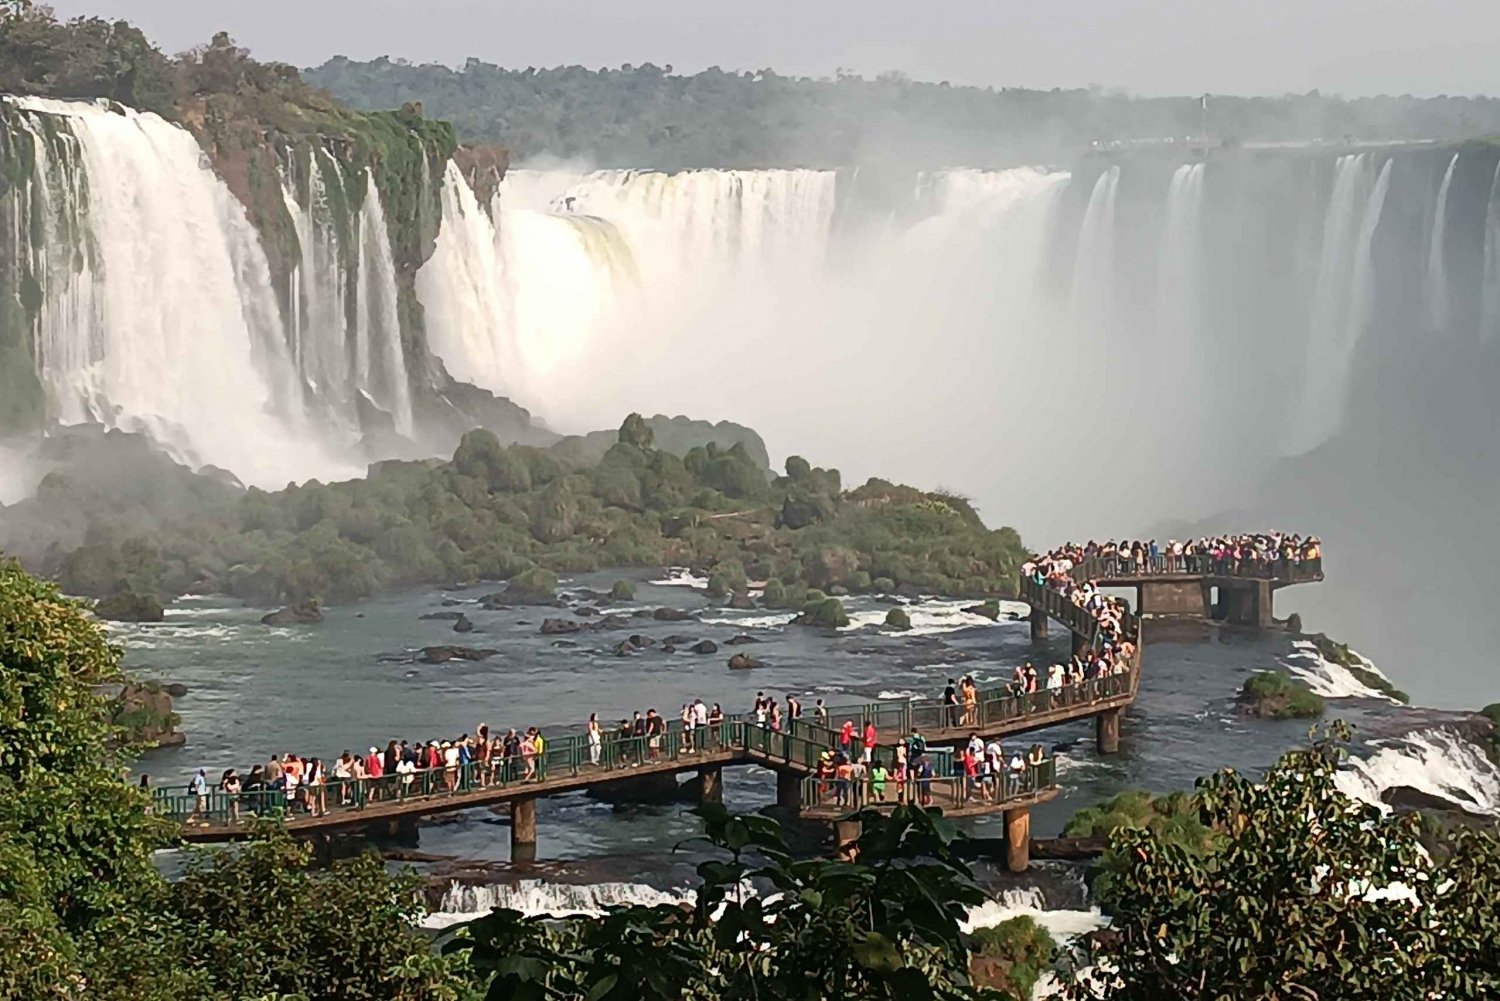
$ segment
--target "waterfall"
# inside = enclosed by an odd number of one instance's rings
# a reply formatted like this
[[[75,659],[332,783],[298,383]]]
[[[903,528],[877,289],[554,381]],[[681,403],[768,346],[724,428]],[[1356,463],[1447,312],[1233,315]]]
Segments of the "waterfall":
[[[1424,298],[1429,329],[1435,333],[1449,328],[1449,293],[1446,266],[1447,205],[1454,172],[1460,156],[1455,152],[1449,161],[1438,189],[1431,228],[1424,288]]]
[[[453,880],[437,908],[423,919],[423,926],[436,929],[483,916],[498,907],[516,910],[529,916],[599,916],[612,906],[658,906],[666,904],[691,905],[697,897],[692,890],[661,890],[642,883],[606,882],[591,884],[567,884],[524,879],[514,886],[494,884],[468,885]]]
[[[1170,373],[1169,382],[1191,377],[1196,371],[1194,356],[1196,352],[1201,289],[1201,272],[1204,250],[1202,239],[1202,207],[1206,164],[1183,164],[1173,174],[1167,195],[1167,210],[1157,288],[1157,312],[1160,338],[1157,362],[1160,371]]]
[[[318,449],[304,429],[299,394],[265,254],[241,205],[211,170],[192,135],[154,115],[93,104],[29,98],[9,98],[35,157],[23,194],[35,221],[29,232],[31,272],[43,292],[32,322],[36,365],[54,419],[149,432],[184,463],[224,466],[251,482],[278,485],[339,467]]]
[[[1497,162],[1487,204],[1483,248],[1483,269],[1481,285],[1481,338],[1485,341],[1491,340],[1500,329],[1500,162]]]
[[[1369,153],[1341,157],[1336,164],[1334,187],[1325,218],[1322,251],[1310,317],[1301,398],[1290,432],[1289,454],[1300,454],[1315,448],[1337,431],[1344,414],[1354,350],[1369,321],[1372,304],[1371,248],[1390,182],[1391,160],[1387,160],[1371,186]]]
[[[417,275],[417,294],[424,307],[429,345],[453,377],[499,392],[515,394],[523,389],[516,356],[514,293],[491,216],[482,209],[457,165],[448,161],[441,187],[441,221],[433,253]]]
[[[1115,259],[1115,202],[1121,168],[1113,164],[1099,175],[1088,201],[1079,235],[1073,275],[1072,298],[1074,315],[1087,337],[1090,327],[1102,329],[1113,320]]]
[[[365,194],[358,219],[356,308],[355,313],[355,380],[357,389],[378,407],[391,415],[396,433],[410,436],[413,429],[410,385],[402,346],[396,280],[388,230],[374,177],[366,173]]]
[[[282,174],[282,198],[299,243],[299,257],[290,274],[288,335],[293,361],[310,394],[335,415],[347,433],[352,435],[360,422],[351,394],[350,339],[346,314],[346,291],[350,277],[341,252],[339,232],[329,194],[330,183],[343,195],[344,181],[339,163],[320,149],[313,149],[303,163],[285,163]]]

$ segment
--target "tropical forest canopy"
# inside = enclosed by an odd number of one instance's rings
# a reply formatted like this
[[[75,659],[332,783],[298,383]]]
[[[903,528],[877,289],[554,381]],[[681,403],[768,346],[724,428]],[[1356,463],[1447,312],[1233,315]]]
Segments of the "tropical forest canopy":
[[[978,88],[914,81],[897,72],[870,78],[842,72],[833,80],[781,76],[771,69],[736,73],[713,68],[687,76],[649,63],[594,70],[579,66],[509,69],[472,58],[460,69],[384,57],[363,63],[338,56],[302,75],[358,109],[389,108],[420,101],[427,113],[453,123],[462,141],[504,144],[517,161],[542,156],[576,158],[606,167],[834,167],[891,160],[930,166],[993,166],[1069,159],[1095,142],[1208,136],[1228,142],[1461,138],[1500,133],[1500,100],[1484,97],[1383,97],[1348,100],[1315,92],[1278,97],[1210,97],[1205,113],[1199,95],[1148,99],[1092,88],[1042,90]]]

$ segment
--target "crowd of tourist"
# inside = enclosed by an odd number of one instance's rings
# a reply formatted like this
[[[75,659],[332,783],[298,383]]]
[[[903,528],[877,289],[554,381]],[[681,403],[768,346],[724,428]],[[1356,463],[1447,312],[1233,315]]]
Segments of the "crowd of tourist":
[[[892,759],[889,765],[875,750],[878,746],[873,723],[866,723],[861,753],[856,756],[849,740],[852,722],[846,722],[839,748],[822,750],[814,771],[818,802],[826,802],[832,792],[834,806],[853,809],[888,802],[887,793],[891,791],[897,804],[906,804],[910,791],[919,806],[933,805],[932,782],[942,776],[918,727],[891,747]],[[962,783],[962,796],[993,803],[1024,791],[1028,774],[1047,759],[1041,744],[1033,744],[1025,754],[1014,749],[1008,759],[999,738],[986,742],[975,730],[953,761],[954,777]]]
[[[1299,570],[1321,571],[1321,542],[1317,537],[1283,532],[1265,532],[1201,537],[1179,541],[1171,538],[1163,545],[1155,539],[1146,540],[1070,543],[1054,550],[1043,559],[1051,561],[1070,560],[1075,564],[1088,560],[1098,560],[1104,573],[1126,576],[1159,573],[1195,573],[1228,576],[1295,576]]]

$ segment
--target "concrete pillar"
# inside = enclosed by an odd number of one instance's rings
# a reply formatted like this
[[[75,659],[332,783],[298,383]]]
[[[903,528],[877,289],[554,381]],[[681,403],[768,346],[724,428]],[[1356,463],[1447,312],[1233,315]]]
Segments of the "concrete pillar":
[[[536,827],[536,797],[525,797],[512,800],[510,805],[511,817],[511,862],[529,862],[535,860],[537,836]]]
[[[1265,629],[1272,628],[1274,624],[1273,607],[1273,593],[1271,581],[1266,580],[1256,581],[1255,592],[1255,624],[1258,628]]]
[[[777,806],[786,809],[800,812],[801,806],[801,777],[796,773],[789,771],[777,771]]]
[[[699,785],[699,802],[722,804],[723,800],[722,767],[715,766],[698,769]]]
[[[857,820],[840,820],[834,824],[835,858],[844,861],[855,861],[858,853],[857,843],[862,833],[862,823]]]
[[[1047,614],[1041,609],[1033,608],[1030,613],[1030,635],[1033,642],[1045,641],[1048,637],[1048,628],[1049,624]]]
[[[1030,838],[1029,807],[1016,807],[1003,811],[1006,828],[1007,864],[1011,872],[1024,872],[1029,866],[1029,846]]]
[[[1095,717],[1096,725],[1096,742],[1098,752],[1102,754],[1113,754],[1118,752],[1119,748],[1121,710],[1117,708],[1103,711]]]
[[[1209,614],[1205,604],[1205,592],[1200,580],[1186,581],[1156,581],[1144,582],[1138,586],[1138,609],[1143,615],[1204,618]]]

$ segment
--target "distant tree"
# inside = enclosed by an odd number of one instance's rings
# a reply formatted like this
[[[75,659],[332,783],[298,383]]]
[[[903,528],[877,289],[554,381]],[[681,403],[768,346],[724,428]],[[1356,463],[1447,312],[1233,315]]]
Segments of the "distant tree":
[[[652,448],[653,432],[643,417],[638,413],[632,413],[626,417],[619,430],[619,443],[632,445],[644,450]]]

